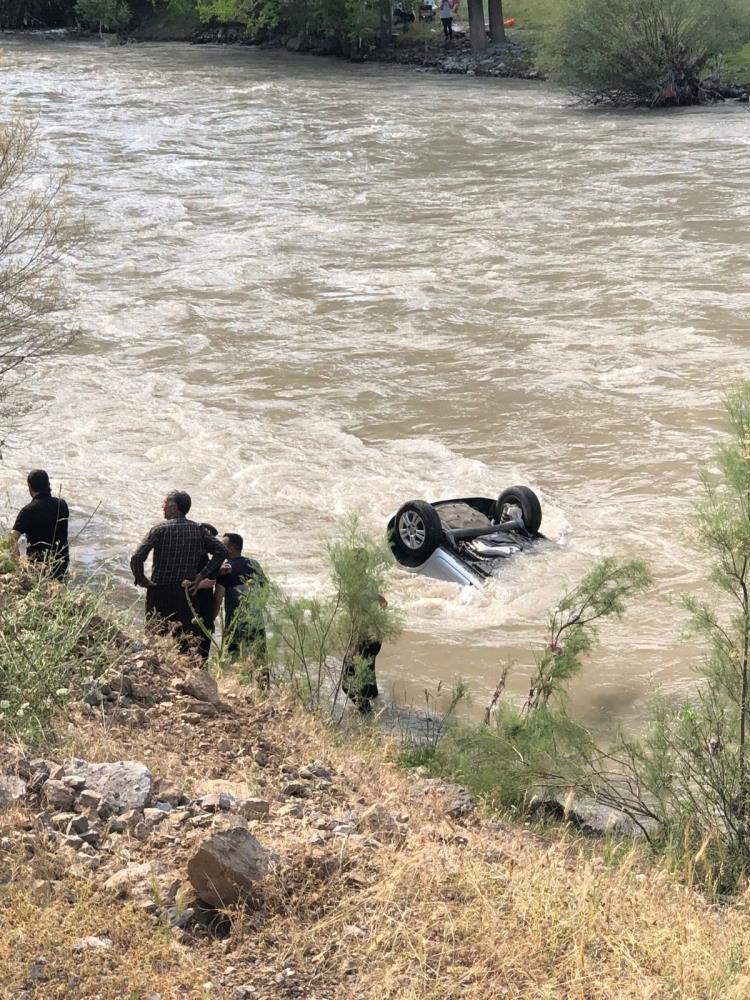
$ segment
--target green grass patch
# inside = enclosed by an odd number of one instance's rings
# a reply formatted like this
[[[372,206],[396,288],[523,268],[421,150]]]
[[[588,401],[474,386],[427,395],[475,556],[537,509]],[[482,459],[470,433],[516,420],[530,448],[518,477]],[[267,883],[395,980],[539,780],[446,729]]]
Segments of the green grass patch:
[[[107,595],[96,596],[85,588],[75,589],[43,578],[30,571],[19,570],[0,579],[0,733],[7,738],[38,745],[50,740],[54,721],[64,712],[70,699],[77,697],[109,668],[115,665],[129,641],[110,612],[102,608]]]

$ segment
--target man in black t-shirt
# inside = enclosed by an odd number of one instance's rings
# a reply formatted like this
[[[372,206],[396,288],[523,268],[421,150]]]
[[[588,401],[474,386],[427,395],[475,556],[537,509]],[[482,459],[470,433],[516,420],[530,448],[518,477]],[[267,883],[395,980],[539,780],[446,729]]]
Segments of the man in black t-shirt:
[[[60,580],[65,576],[69,562],[68,532],[69,510],[64,498],[52,497],[49,477],[46,471],[38,469],[30,472],[27,477],[28,490],[33,498],[17,515],[9,540],[10,551],[14,556],[19,557],[18,540],[25,535],[27,542],[26,556],[34,564],[47,564],[50,577]]]
[[[236,533],[227,533],[223,536],[222,541],[228,553],[229,572],[222,572],[218,582],[224,587],[225,618],[224,623],[225,631],[230,627],[244,595],[254,587],[266,585],[267,580],[258,562],[241,555],[244,542],[242,536]],[[254,657],[262,666],[266,653],[266,636],[262,616],[259,610],[247,610],[243,620],[235,624],[234,631],[229,648],[230,652],[239,652],[242,645],[253,648]]]

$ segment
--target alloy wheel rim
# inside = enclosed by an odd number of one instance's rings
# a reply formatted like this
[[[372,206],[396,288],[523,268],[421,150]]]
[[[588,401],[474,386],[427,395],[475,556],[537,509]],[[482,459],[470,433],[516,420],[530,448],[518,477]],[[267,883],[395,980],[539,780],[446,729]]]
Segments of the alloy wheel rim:
[[[406,547],[412,550],[418,550],[424,543],[426,536],[426,530],[424,521],[420,515],[413,511],[405,511],[399,519],[399,534],[402,541]]]

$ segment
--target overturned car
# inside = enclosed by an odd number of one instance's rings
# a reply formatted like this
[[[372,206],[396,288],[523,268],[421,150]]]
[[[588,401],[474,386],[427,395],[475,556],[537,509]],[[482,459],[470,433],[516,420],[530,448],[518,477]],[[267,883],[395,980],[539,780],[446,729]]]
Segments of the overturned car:
[[[432,503],[422,500],[413,500],[403,504],[388,523],[388,541],[396,561],[407,570],[457,584],[479,586],[488,578],[494,575],[500,563],[516,553],[529,549],[535,541],[544,537],[540,532],[542,513],[538,497],[529,487],[514,486],[501,493],[497,499],[479,497],[443,500]]]

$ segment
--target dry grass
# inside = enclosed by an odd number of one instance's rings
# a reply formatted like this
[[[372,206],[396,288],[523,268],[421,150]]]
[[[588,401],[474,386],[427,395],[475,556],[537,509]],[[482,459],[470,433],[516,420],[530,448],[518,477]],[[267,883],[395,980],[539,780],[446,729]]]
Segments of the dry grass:
[[[154,706],[138,726],[94,715],[80,721],[69,748],[94,759],[141,758],[170,780],[190,788],[204,779],[245,782],[252,791],[271,799],[285,779],[280,767],[321,760],[333,771],[333,789],[313,804],[331,817],[376,801],[408,820],[405,843],[374,848],[341,837],[313,847],[309,819],[273,819],[254,831],[282,859],[253,909],[229,912],[229,936],[181,943],[134,904],[110,899],[90,873],[75,874],[40,844],[6,843],[2,866],[3,902],[0,913],[0,995],[5,998],[144,1000],[149,996],[234,998],[237,985],[253,986],[257,998],[303,997],[307,1000],[445,1000],[456,997],[549,1000],[745,1000],[750,994],[750,927],[743,900],[721,910],[644,863],[633,850],[614,868],[591,842],[547,841],[524,827],[495,829],[477,818],[462,826],[446,821],[433,797],[410,795],[414,780],[387,762],[377,741],[344,742],[292,708],[265,703],[234,689],[233,712],[197,726],[181,723],[179,712]],[[133,861],[155,856],[183,871],[186,851],[148,842],[127,847]],[[111,950],[75,953],[74,942],[90,934],[112,938]]]
[[[144,1000],[151,993],[159,993],[163,999],[202,995],[195,988],[201,956],[176,945],[168,931],[155,927],[144,915],[97,888],[93,881],[72,877],[64,860],[46,852],[40,845],[30,857],[22,850],[2,855],[3,881],[12,875],[12,884],[4,886],[0,924],[0,997],[9,998],[32,997],[47,1000],[71,1000],[75,998],[138,998]],[[79,940],[90,935],[110,938],[113,946],[107,951],[76,951]]]

